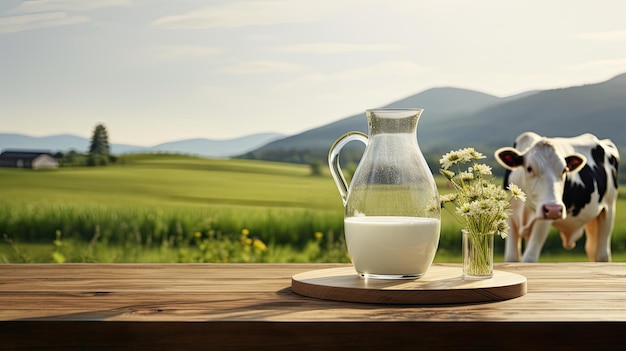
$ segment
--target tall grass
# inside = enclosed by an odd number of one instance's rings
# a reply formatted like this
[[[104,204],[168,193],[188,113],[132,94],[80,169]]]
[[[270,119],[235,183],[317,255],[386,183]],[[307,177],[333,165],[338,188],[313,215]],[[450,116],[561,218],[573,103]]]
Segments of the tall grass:
[[[237,233],[244,229],[248,229],[269,243],[286,244],[302,247],[317,232],[330,232],[341,233],[343,225],[341,213],[317,210],[292,208],[262,208],[247,206],[202,206],[196,207],[175,205],[171,206],[149,207],[91,205],[54,204],[13,204],[1,202],[0,230],[21,241],[36,242],[49,241],[53,238],[56,231],[61,231],[66,238],[89,241],[97,230],[101,241],[117,244],[130,242],[148,245],[168,241],[173,237],[181,236],[190,237],[198,232],[203,233],[215,232],[226,233]]]

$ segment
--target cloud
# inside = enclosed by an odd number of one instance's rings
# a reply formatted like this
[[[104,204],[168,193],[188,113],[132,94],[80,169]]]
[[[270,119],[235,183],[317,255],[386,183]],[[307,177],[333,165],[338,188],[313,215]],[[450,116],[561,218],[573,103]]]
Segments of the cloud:
[[[333,99],[337,100],[348,99],[355,101],[367,101],[371,104],[375,104],[396,99],[400,96],[414,93],[422,81],[427,81],[427,76],[433,73],[429,67],[422,66],[410,61],[402,61],[398,60],[382,62],[376,64],[348,69],[342,71],[325,73],[315,72],[300,76],[293,80],[278,84],[275,88],[280,91],[299,91],[305,96],[318,99],[329,100]]]
[[[613,42],[626,42],[626,30],[613,30],[609,31],[589,32],[583,33],[579,33],[575,36],[580,39]]]
[[[364,110],[368,108],[381,107],[404,96],[409,96],[422,90],[427,86],[431,84],[437,72],[433,69],[408,60],[393,60],[336,71],[314,72],[308,71],[288,81],[276,84],[268,85],[263,92],[271,102],[281,98],[280,102],[292,108],[307,106],[306,111],[300,112],[303,116],[307,115],[316,120],[319,124],[331,121],[330,115],[350,115]],[[280,125],[298,131],[302,126],[289,120],[284,120]]]
[[[88,22],[91,20],[87,17],[83,16],[72,15],[62,12],[49,12],[47,13],[39,13],[16,16],[4,17],[0,17],[0,34],[5,33],[13,33],[43,28],[62,26]]]
[[[327,54],[347,53],[352,52],[374,52],[395,51],[407,48],[403,45],[397,44],[373,44],[351,43],[303,43],[299,44],[289,45],[276,47],[275,51],[294,53],[304,53]]]
[[[616,68],[620,68],[626,67],[626,58],[619,58],[617,59],[602,59],[596,60],[575,64],[564,66],[563,68],[567,70],[580,71],[589,70],[608,69],[612,70]]]
[[[259,60],[247,61],[238,62],[232,65],[223,68],[222,71],[226,73],[239,74],[254,74],[277,73],[286,73],[295,72],[303,70],[302,66],[298,64],[281,61]]]
[[[340,77],[347,79],[370,76],[386,76],[384,75],[393,76],[411,76],[417,74],[421,74],[428,70],[427,68],[410,61],[387,61],[385,62],[381,62],[373,65],[351,69],[340,74]],[[394,84],[391,81],[390,84]]]
[[[132,0],[39,0],[37,1],[24,1],[7,12],[13,16],[0,17],[0,34],[5,33],[13,33],[37,29],[70,25],[82,23],[91,22],[91,18],[75,13],[101,8],[121,6],[126,6],[132,4]]]
[[[132,0],[40,0],[36,1],[25,1],[10,11],[10,13],[30,13],[43,12],[66,11],[75,12],[86,11],[101,8],[123,6],[127,6],[132,4]]]
[[[333,2],[292,0],[273,1],[267,0],[256,0],[254,1],[241,1],[201,8],[187,13],[159,18],[151,24],[155,26],[173,29],[223,28],[233,28],[253,26],[263,26],[287,23],[309,22],[314,21],[333,10],[337,6]]]
[[[282,86],[291,88],[301,86],[307,86],[321,84],[334,83],[342,81],[347,82],[367,81],[375,78],[372,82],[382,83],[384,85],[388,84],[393,85],[393,79],[398,78],[407,78],[421,75],[430,69],[410,61],[387,61],[371,65],[353,68],[337,72],[329,73],[315,73],[304,76],[297,79]]]
[[[157,59],[167,61],[172,61],[179,60],[203,58],[212,56],[222,53],[223,49],[219,47],[209,46],[191,46],[179,45],[177,46],[166,46],[160,48],[156,55]]]

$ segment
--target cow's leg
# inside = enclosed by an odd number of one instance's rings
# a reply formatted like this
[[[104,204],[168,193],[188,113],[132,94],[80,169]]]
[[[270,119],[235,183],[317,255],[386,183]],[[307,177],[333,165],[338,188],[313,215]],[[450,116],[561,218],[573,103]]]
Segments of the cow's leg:
[[[544,220],[537,220],[534,224],[527,243],[522,259],[523,262],[537,262],[541,253],[542,248],[546,240],[552,224],[552,221]]]
[[[611,262],[611,255],[610,240],[614,225],[614,211],[603,209],[597,218],[591,221],[585,226],[586,234],[586,241],[585,248],[589,261],[602,262]]]
[[[587,255],[590,262],[595,262],[595,256],[598,245],[598,218],[594,218],[585,224],[585,232],[586,236],[585,247],[585,251]]]
[[[508,223],[510,228],[508,235],[505,240],[505,251],[504,256],[505,262],[519,262],[522,255],[521,250],[521,244],[522,238],[527,237],[530,230],[530,226],[532,226],[532,221],[527,218],[533,215],[533,211],[528,210],[523,202],[519,200],[513,199],[511,202],[511,214],[508,219]],[[528,228],[523,224],[529,222]]]
[[[513,231],[505,238],[505,252],[504,256],[505,262],[519,262],[521,254],[521,237],[518,232]]]

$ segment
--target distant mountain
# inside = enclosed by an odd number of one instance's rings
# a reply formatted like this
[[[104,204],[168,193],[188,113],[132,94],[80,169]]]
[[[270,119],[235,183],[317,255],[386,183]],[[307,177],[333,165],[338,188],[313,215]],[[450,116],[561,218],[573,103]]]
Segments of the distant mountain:
[[[626,135],[623,131],[626,114],[626,74],[622,74],[604,82],[566,88],[527,92],[503,98],[471,90],[449,87],[433,88],[397,101],[382,107],[391,108],[411,108],[418,107],[424,109],[418,128],[418,138],[421,149],[431,161],[437,156],[454,148],[474,146],[489,156],[496,147],[511,145],[518,134],[525,131],[534,131],[545,136],[573,136],[588,132],[595,134],[600,138],[610,138],[622,149],[626,148]],[[213,157],[232,157],[302,163],[325,159],[332,143],[342,134],[353,130],[367,132],[367,124],[364,111],[352,116],[291,136],[269,133],[251,135],[239,138],[224,140],[194,139],[171,142],[148,147],[118,144],[111,144],[112,153],[119,154],[134,152],[173,152]],[[0,149],[18,148],[27,149],[66,150],[87,151],[89,139],[69,135],[58,135],[46,137],[33,137],[15,134],[0,134]],[[348,152],[353,152],[352,158],[360,157],[362,150],[358,145],[347,148]]]
[[[228,157],[240,154],[259,147],[267,143],[285,136],[277,133],[260,133],[232,139],[217,140],[205,139],[195,139],[183,140],[159,144],[151,147],[147,147],[124,144],[110,144],[112,154],[119,154],[139,152],[164,152],[190,154],[209,157]],[[74,150],[78,152],[87,152],[90,143],[89,139],[73,135],[57,135],[38,137],[19,134],[0,133],[0,150],[14,149],[47,150],[53,152]]]
[[[460,140],[466,143],[482,143],[493,146],[511,144],[515,137],[525,131],[533,131],[544,136],[574,136],[589,132],[594,134],[601,139],[608,138],[621,148],[626,147],[626,134],[623,130],[626,119],[626,74],[622,74],[602,83],[558,89],[547,90],[523,98],[489,107],[465,117],[456,124],[454,128],[447,128],[445,135],[447,139]],[[444,133],[434,133],[435,137],[442,138]]]
[[[41,137],[36,137],[20,134],[16,134],[0,133],[0,149],[34,149],[49,150],[53,151],[74,149],[77,151],[86,151],[89,146],[89,140],[81,137],[67,134]]]
[[[485,107],[495,105],[501,98],[469,90],[454,88],[434,88],[387,105],[388,108],[400,108],[419,107],[424,109],[423,118],[421,118],[419,128],[436,120],[446,121],[454,118],[463,112],[473,112]],[[269,143],[251,153],[261,155],[266,152],[270,152],[274,150],[328,148],[340,135],[353,130],[367,132],[367,121],[364,112],[314,129]]]
[[[621,148],[626,147],[626,133],[622,132],[626,116],[626,73],[601,83],[541,91],[533,91],[502,98],[469,90],[454,88],[439,88],[431,89],[384,106],[388,108],[407,108],[414,107],[425,108],[418,126],[418,141],[424,153],[438,153],[455,148],[470,146],[479,147],[488,154],[497,147],[512,145],[516,136],[525,131],[534,131],[545,136],[573,136],[587,132],[595,134],[600,138],[610,138]],[[294,155],[301,155],[295,158],[297,162],[307,162],[310,158],[319,159],[324,158],[334,140],[344,133],[354,130],[367,132],[366,116],[363,112],[332,123],[272,142],[238,157],[286,161],[294,161]]]
[[[227,157],[241,154],[257,148],[275,140],[282,138],[285,135],[274,133],[262,133],[231,139],[221,140],[199,139],[192,139],[163,143],[150,148],[151,151],[163,151],[217,157]]]
[[[427,132],[438,126],[450,127],[450,122],[455,123],[464,116],[507,101],[514,101],[534,94],[537,92],[529,92],[505,98],[501,98],[480,92],[464,89],[448,87],[430,89],[415,95],[397,101],[382,107],[387,108],[423,108],[424,110],[418,126],[420,145],[428,145],[437,140]],[[365,112],[357,114],[326,125],[269,143],[257,149],[240,156],[241,158],[264,159],[280,161],[294,161],[294,154],[302,150],[310,151],[297,161],[307,161],[302,158],[312,155],[317,158],[323,156],[338,137],[349,131],[358,131],[367,132],[367,123]]]

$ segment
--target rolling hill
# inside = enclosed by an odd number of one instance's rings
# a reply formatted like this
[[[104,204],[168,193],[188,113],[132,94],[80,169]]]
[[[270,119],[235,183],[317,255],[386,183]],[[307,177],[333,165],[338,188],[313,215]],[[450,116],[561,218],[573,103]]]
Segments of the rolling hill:
[[[565,88],[530,92],[502,98],[474,91],[455,88],[440,88],[430,89],[390,104],[385,108],[396,108],[419,107],[424,109],[418,128],[418,139],[425,154],[437,153],[454,148],[469,146],[480,147],[489,153],[497,147],[511,145],[516,136],[525,131],[534,131],[545,136],[573,136],[587,132],[594,133],[600,138],[610,138],[621,148],[626,146],[626,134],[623,129],[626,112],[626,74],[622,74],[604,82]],[[359,114],[295,135],[272,142],[238,157],[267,160],[306,162],[315,159],[324,158],[334,140],[342,134],[352,130],[367,132],[365,113]]]

